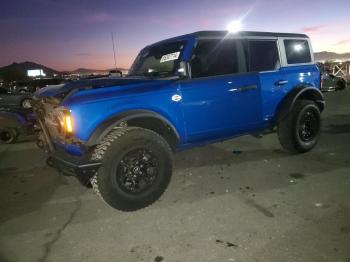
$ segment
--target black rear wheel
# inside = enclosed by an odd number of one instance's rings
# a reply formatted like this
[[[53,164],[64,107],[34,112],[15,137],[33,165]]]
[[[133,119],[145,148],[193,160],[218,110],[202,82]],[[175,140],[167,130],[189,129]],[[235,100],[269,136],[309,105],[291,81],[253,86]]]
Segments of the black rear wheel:
[[[308,100],[298,100],[294,106],[291,112],[283,119],[281,119],[278,125],[278,136],[281,144],[284,149],[292,153],[302,153],[306,152],[310,150],[316,145],[318,141],[320,136],[321,126],[321,122],[320,111],[316,104],[312,101]]]
[[[111,206],[117,209],[125,211],[133,211],[148,206],[157,200],[164,192],[170,181],[172,170],[172,153],[168,144],[163,138],[153,131],[141,128],[132,127],[118,128],[109,133],[96,148],[92,156],[92,160],[102,161],[102,165],[98,171],[90,181],[94,190],[101,198]]]
[[[0,132],[0,142],[8,144],[13,143],[16,141],[17,137],[17,133],[15,129],[11,128],[7,128],[5,129],[1,129]]]

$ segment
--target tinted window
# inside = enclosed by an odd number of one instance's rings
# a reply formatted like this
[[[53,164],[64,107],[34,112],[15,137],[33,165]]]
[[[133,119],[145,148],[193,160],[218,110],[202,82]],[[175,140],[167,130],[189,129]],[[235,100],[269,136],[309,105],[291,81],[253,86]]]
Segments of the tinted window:
[[[137,57],[134,62],[130,70],[129,75],[134,75],[153,76],[166,77],[174,75],[179,61],[185,46],[185,41],[177,41],[179,42],[174,42],[162,44],[143,49]]]
[[[277,45],[277,41],[253,40],[248,40],[248,54],[249,58],[247,60],[249,64],[249,71],[270,71],[278,69],[280,65],[279,58],[279,54]]]
[[[308,41],[304,40],[284,40],[284,42],[288,64],[292,64],[307,63],[311,62],[311,56]]]
[[[191,62],[191,69],[193,78],[221,75],[231,74],[238,73],[238,60],[237,55],[236,40],[211,39],[209,40],[199,40],[193,54]]]

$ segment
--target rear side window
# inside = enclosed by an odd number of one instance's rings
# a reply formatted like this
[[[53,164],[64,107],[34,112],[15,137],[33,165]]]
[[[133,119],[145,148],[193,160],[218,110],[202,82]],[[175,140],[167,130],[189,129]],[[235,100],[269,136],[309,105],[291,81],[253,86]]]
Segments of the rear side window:
[[[196,48],[194,50],[191,61],[191,70],[193,78],[206,77],[220,75],[234,74],[239,72],[237,48],[236,40],[230,39],[225,40],[219,39],[206,39],[202,40],[198,40]]]
[[[248,67],[250,72],[259,71],[270,71],[277,70],[280,66],[279,54],[276,40],[248,40],[248,46],[246,49],[246,55],[248,55]]]
[[[307,40],[296,40],[290,39],[292,40],[284,40],[285,49],[286,51],[287,63],[289,64],[293,64],[310,63],[311,59],[310,48]]]

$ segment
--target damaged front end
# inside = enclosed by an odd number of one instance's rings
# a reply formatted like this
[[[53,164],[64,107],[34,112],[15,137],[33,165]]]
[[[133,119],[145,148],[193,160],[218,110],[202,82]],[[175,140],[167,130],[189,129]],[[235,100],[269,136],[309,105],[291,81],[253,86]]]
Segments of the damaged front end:
[[[48,165],[56,169],[61,173],[65,175],[77,177],[80,182],[85,185],[89,185],[89,180],[97,171],[101,164],[99,162],[91,161],[91,148],[86,147],[82,141],[74,137],[74,126],[71,111],[67,108],[60,106],[62,99],[55,97],[46,97],[34,96],[33,109],[36,116],[38,129],[37,144],[38,146],[46,151],[48,155],[47,162]]]

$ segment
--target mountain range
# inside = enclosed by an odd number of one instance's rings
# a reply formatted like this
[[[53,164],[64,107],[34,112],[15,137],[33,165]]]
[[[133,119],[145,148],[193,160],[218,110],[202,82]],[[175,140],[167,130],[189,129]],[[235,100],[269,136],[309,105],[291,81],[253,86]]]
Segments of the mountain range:
[[[348,53],[344,53],[340,54],[333,52],[329,52],[323,51],[325,52],[318,52],[314,53],[315,59],[317,61],[323,61],[340,60],[350,60],[350,52]]]
[[[9,65],[0,68],[0,79],[7,81],[19,80],[23,80],[27,78],[27,70],[36,69],[43,69],[44,73],[49,77],[56,75],[69,74],[81,74],[85,75],[94,74],[105,74],[114,69],[99,70],[93,69],[81,68],[71,71],[59,71],[43,65],[33,62],[26,61],[21,63],[13,63]],[[118,68],[118,70],[126,70],[122,68]]]
[[[56,74],[58,75],[63,74],[86,74],[84,75],[93,74],[104,74],[114,69],[99,70],[93,69],[81,68],[71,71],[66,71],[62,72],[37,63],[26,61],[28,62],[17,63],[13,63],[7,66],[0,67],[0,79],[7,81],[19,80],[23,80],[27,78],[27,70],[34,69],[43,69],[47,76],[51,77]],[[332,52],[314,52],[315,60],[318,61],[343,60],[350,60],[350,53],[346,53],[340,54]],[[122,68],[118,68],[118,70],[126,70]]]
[[[47,67],[43,65],[32,62],[24,62],[22,63],[13,63],[7,66],[1,67],[0,70],[0,79],[2,79],[6,81],[9,80],[9,81],[14,80],[22,80],[26,79],[27,75],[27,70],[36,69],[43,69],[43,70],[47,76],[52,76],[55,74],[60,74],[60,72],[51,68]]]

